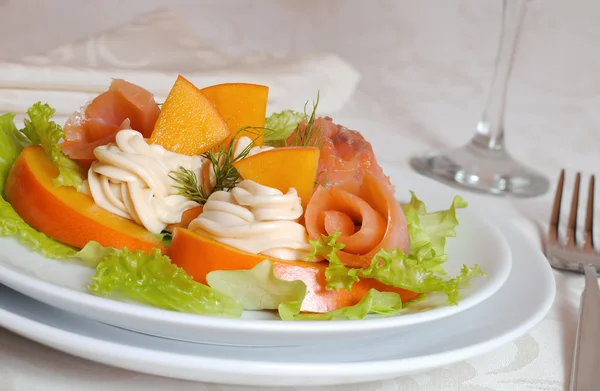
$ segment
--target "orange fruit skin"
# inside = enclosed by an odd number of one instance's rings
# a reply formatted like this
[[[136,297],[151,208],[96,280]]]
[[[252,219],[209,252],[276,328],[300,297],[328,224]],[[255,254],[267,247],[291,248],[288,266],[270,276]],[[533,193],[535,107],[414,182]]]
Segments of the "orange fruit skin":
[[[47,157],[43,149],[37,145],[24,148],[15,162],[6,182],[5,191],[7,200],[21,217],[34,228],[54,239],[77,248],[82,248],[90,241],[96,241],[106,247],[137,249],[147,251],[156,247],[164,252],[164,248],[158,237],[132,221],[115,215],[97,206],[89,195],[77,192],[73,187],[55,187],[52,181],[58,174],[58,170]]]
[[[278,189],[285,194],[291,187],[295,188],[302,202],[303,209],[307,206],[315,185],[320,152],[318,148],[312,147],[283,147],[259,153],[233,163],[233,165],[243,178],[254,181],[262,185]]]
[[[191,156],[201,154],[222,143],[230,134],[229,128],[215,107],[200,90],[182,76],[178,76],[162,107],[150,139],[150,143],[160,145],[170,151]]]
[[[224,83],[200,89],[206,98],[213,103],[217,110],[225,121],[231,132],[224,144],[228,144],[233,137],[238,137],[246,136],[256,141],[256,145],[263,146],[264,130],[269,88],[267,86],[247,83]],[[245,126],[249,126],[257,128],[238,133],[238,130]]]
[[[272,260],[275,274],[280,278],[286,280],[301,280],[307,285],[307,293],[302,305],[302,312],[322,313],[358,303],[368,292],[372,288],[382,291],[398,292],[402,298],[403,302],[416,298],[418,294],[413,292],[388,286],[371,279],[362,279],[353,285],[351,291],[343,289],[338,291],[326,289],[325,270],[327,266],[327,262],[284,261],[270,257],[248,253],[218,242],[183,228],[175,228],[171,245],[167,252],[173,263],[182,268],[198,282],[206,284],[206,275],[210,272],[216,270],[249,270],[265,259]]]

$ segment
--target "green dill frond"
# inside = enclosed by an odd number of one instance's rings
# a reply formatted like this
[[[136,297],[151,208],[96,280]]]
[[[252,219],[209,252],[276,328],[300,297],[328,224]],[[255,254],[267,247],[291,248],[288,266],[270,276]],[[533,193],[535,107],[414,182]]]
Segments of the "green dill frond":
[[[175,185],[172,186],[178,190],[179,194],[184,196],[191,200],[203,205],[208,200],[208,196],[205,191],[199,183],[196,175],[193,171],[180,166],[178,171],[171,171],[168,176],[175,181]]]
[[[237,131],[233,139],[227,146],[221,145],[217,151],[213,150],[205,152],[202,156],[211,162],[216,185],[212,188],[212,192],[223,190],[227,191],[232,188],[234,188],[241,179],[240,175],[233,165],[235,163],[247,157],[252,149],[256,146],[256,143],[260,135],[258,128],[249,126],[244,126]],[[246,147],[236,155],[235,152],[236,142],[234,141],[241,132],[252,133],[256,135]]]
[[[300,132],[300,125],[297,126],[294,135],[293,139],[288,146],[312,146],[321,149],[324,141],[323,134],[319,126],[315,126],[316,112],[321,94],[318,92],[316,101],[313,102],[313,107],[312,112],[309,117],[306,111],[308,103],[307,101],[304,106],[305,122],[306,125],[304,130]]]
[[[315,181],[315,185],[320,185],[325,187],[327,186],[328,178],[328,172],[325,170],[321,170],[317,175]],[[321,178],[323,178],[322,182],[321,179]]]
[[[257,141],[261,135],[260,128],[249,126],[244,126],[238,130],[232,140],[227,145],[221,144],[218,149],[212,149],[200,155],[210,162],[215,183],[212,189],[204,189],[194,172],[183,167],[179,167],[179,171],[172,171],[168,176],[175,181],[174,188],[178,190],[180,195],[183,195],[192,200],[201,204],[205,204],[210,195],[217,191],[228,191],[236,186],[242,178],[233,165],[235,163],[247,157],[253,148],[257,145]],[[251,142],[243,150],[236,154],[237,137],[243,132],[250,133]]]

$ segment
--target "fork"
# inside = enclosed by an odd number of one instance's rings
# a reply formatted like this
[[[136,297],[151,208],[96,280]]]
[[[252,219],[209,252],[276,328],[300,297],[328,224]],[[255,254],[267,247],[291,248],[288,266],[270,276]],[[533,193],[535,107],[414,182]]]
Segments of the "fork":
[[[593,229],[594,221],[594,197],[595,177],[591,176],[589,182],[584,233],[582,244],[577,237],[577,212],[579,207],[581,172],[576,173],[574,188],[565,240],[559,239],[559,224],[565,173],[564,168],[560,174],[552,211],[546,249],[546,255],[552,267],[557,269],[585,273],[585,286],[581,295],[580,309],[572,361],[569,391],[591,391],[600,389],[600,329],[600,294],[597,277],[597,273],[600,269],[600,254],[594,249]]]

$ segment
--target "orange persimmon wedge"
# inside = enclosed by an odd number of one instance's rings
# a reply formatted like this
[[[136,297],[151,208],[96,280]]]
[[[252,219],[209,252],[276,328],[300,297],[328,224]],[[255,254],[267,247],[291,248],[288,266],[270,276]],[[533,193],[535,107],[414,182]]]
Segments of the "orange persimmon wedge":
[[[192,156],[202,154],[223,142],[230,134],[229,128],[215,107],[200,90],[182,76],[178,76],[162,107],[150,139],[150,143],[160,145],[170,151]]]
[[[307,292],[301,308],[305,312],[321,313],[358,303],[372,288],[383,291],[399,292],[403,302],[409,301],[420,295],[410,291],[387,286],[373,279],[362,279],[353,285],[351,291],[343,289],[338,291],[326,289],[325,271],[328,262],[284,261],[270,257],[248,253],[223,244],[183,228],[176,228],[173,235],[173,240],[167,252],[173,263],[182,268],[198,282],[206,284],[206,275],[212,271],[219,270],[249,270],[266,259],[272,261],[275,274],[281,279],[290,281],[297,280],[303,281],[307,287]]]
[[[204,88],[200,90],[215,106],[217,110],[225,121],[231,132],[225,143],[226,144],[235,137],[238,138],[244,136],[250,137],[257,145],[262,146],[264,135],[264,129],[269,89],[267,86],[247,83],[225,83]],[[253,128],[239,132],[238,131],[242,128],[247,126]]]
[[[78,248],[82,248],[90,241],[96,241],[106,247],[122,248],[126,247],[130,250],[147,250],[158,248],[164,251],[164,247],[158,237],[132,221],[115,215],[97,206],[89,195],[77,192],[74,187],[54,187],[53,180],[58,174],[58,169],[51,163],[41,146],[29,146],[22,151],[13,166],[5,185],[6,198],[15,210],[28,224],[52,238]]]
[[[316,179],[320,153],[319,149],[315,147],[282,147],[262,152],[238,161],[233,164],[243,179],[251,180],[265,186],[275,188],[285,193],[291,188],[295,188],[302,202],[303,209],[307,205],[314,189]]]

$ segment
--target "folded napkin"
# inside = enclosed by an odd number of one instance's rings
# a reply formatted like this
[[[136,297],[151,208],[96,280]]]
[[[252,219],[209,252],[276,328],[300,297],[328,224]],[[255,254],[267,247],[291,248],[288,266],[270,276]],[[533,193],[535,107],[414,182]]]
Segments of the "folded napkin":
[[[319,112],[333,113],[342,108],[354,93],[360,77],[355,69],[336,55],[327,53],[316,53],[294,58],[261,53],[240,58],[225,55],[216,47],[191,34],[177,13],[169,9],[156,11],[134,20],[128,25],[79,42],[59,47],[43,55],[28,56],[14,62],[0,62],[0,113],[11,112],[22,114],[36,101],[46,102],[56,109],[58,116],[67,116],[102,91],[106,90],[112,78],[122,78],[142,86],[155,94],[157,101],[164,100],[177,76],[181,74],[199,87],[226,82],[241,82],[261,84],[270,86],[268,110],[272,112],[287,109],[302,110],[306,102],[314,100],[320,93]]]

